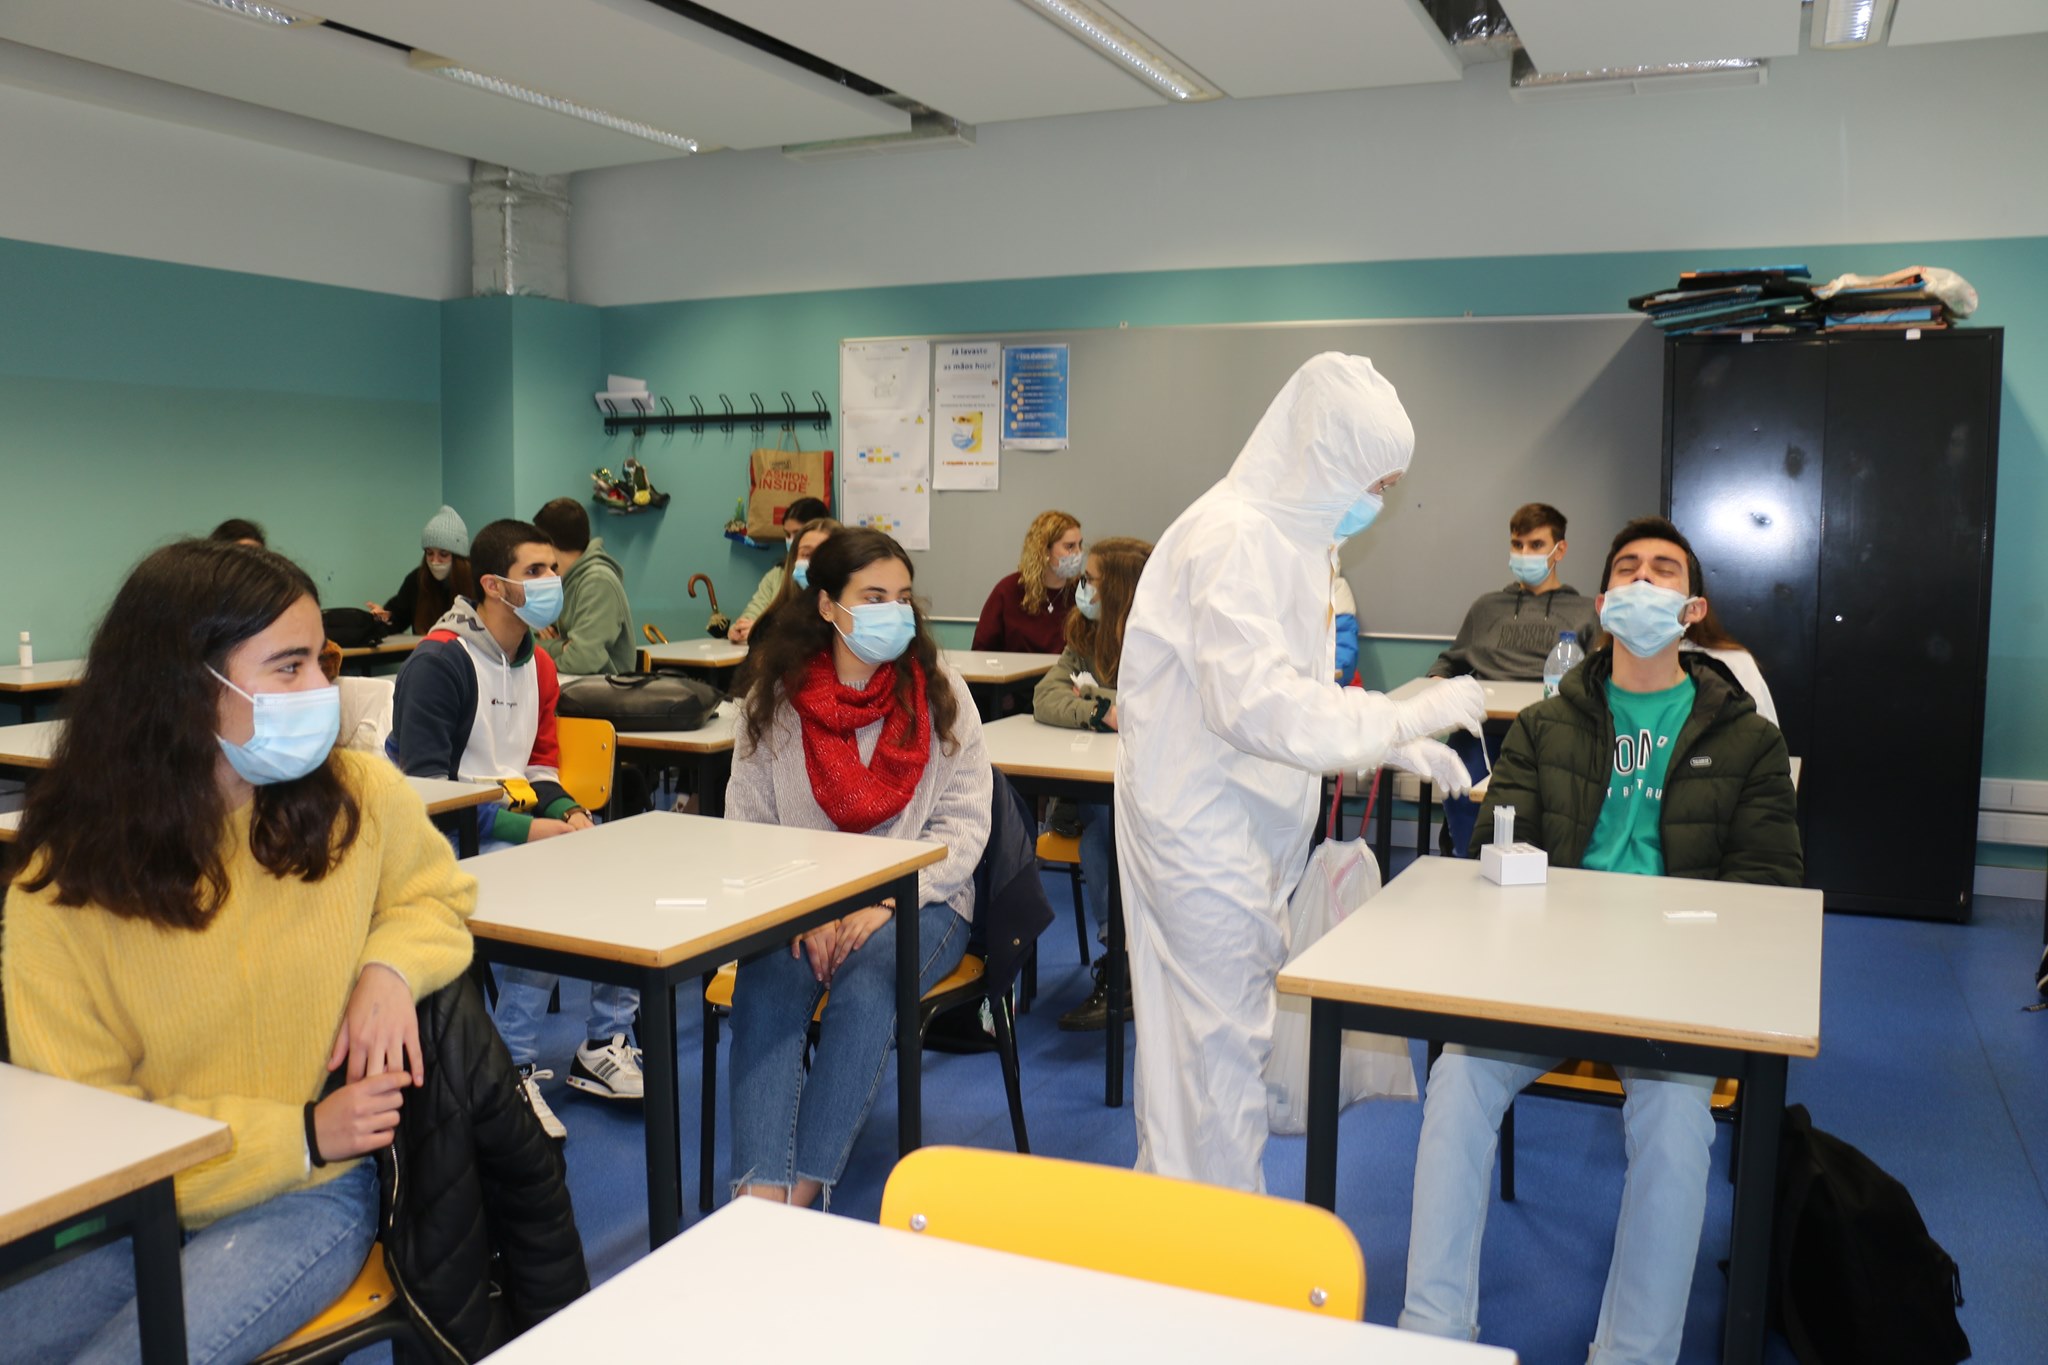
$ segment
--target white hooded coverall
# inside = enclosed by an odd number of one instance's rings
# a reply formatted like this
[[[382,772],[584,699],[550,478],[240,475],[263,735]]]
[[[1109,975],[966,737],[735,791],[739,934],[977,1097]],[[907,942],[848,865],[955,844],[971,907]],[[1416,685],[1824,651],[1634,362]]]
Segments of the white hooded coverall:
[[[1333,684],[1337,523],[1375,481],[1408,467],[1415,435],[1392,386],[1363,358],[1325,352],[1304,364],[1274,399],[1227,475],[1187,509],[1162,536],[1144,570],[1128,620],[1120,668],[1120,752],[1114,793],[1117,839],[1136,1021],[1135,1102],[1141,1169],[1253,1191],[1263,1190],[1262,1157],[1268,1130],[1263,1068],[1271,1045],[1277,972],[1287,956],[1288,900],[1305,867],[1323,772],[1378,767],[1396,744],[1453,724],[1477,724],[1484,705],[1481,690],[1432,689],[1434,705],[1420,706]]]

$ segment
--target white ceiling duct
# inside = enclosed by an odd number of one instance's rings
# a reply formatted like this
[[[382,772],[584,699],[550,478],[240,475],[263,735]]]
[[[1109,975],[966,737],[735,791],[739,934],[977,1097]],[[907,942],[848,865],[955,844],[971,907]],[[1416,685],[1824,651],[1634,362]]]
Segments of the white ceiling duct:
[[[570,207],[568,174],[539,175],[480,161],[473,168],[470,196],[472,237],[472,295],[528,295],[567,300],[569,296],[568,241]]]

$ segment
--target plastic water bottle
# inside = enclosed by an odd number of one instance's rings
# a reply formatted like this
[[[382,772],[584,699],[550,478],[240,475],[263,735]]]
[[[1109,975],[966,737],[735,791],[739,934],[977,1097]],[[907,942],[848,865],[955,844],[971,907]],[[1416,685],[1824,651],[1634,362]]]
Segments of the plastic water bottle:
[[[22,630],[19,634],[18,649],[18,666],[24,669],[32,668],[34,659],[30,632]]]
[[[1582,661],[1585,656],[1577,641],[1575,632],[1567,631],[1561,633],[1558,641],[1546,659],[1543,670],[1543,694],[1546,699],[1557,696],[1563,676]]]

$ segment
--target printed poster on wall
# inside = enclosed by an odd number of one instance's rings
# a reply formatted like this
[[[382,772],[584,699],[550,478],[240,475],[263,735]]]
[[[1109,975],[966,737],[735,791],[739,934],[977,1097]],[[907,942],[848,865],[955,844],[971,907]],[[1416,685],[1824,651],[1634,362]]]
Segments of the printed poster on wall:
[[[878,475],[928,479],[932,444],[931,423],[924,412],[870,412],[848,411],[843,414],[842,435],[845,452],[844,472],[851,476]]]
[[[1000,344],[990,341],[941,343],[935,349],[932,439],[935,489],[942,491],[992,491],[998,489],[1002,384]]]
[[[883,531],[897,539],[906,550],[930,550],[930,484],[924,478],[904,479],[855,475],[849,472],[842,485],[842,507],[838,517],[844,524]]]
[[[922,340],[870,341],[841,343],[840,407],[843,412],[868,411],[918,412],[929,411],[930,342]]]
[[[1005,448],[1046,451],[1067,449],[1069,430],[1069,346],[1064,343],[1005,347],[1003,351],[1003,421],[1002,444]]]

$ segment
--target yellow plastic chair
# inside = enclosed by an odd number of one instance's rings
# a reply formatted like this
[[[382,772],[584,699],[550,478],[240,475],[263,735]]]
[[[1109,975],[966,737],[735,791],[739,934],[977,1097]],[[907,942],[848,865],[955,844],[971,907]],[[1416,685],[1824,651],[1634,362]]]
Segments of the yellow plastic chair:
[[[881,1225],[1080,1267],[1352,1321],[1363,1319],[1367,1272],[1360,1246],[1348,1227],[1331,1212],[1308,1204],[1107,1166],[940,1145],[915,1151],[897,1164],[884,1189]]]
[[[610,803],[616,774],[617,745],[615,728],[610,722],[586,718],[560,717],[557,722],[557,734],[560,753],[559,775],[563,787],[579,806],[593,813],[601,811]]]
[[[1020,1153],[1029,1153],[1028,1135],[1021,1101],[1021,1073],[1015,1038],[1015,1024],[1007,992],[989,994],[985,982],[985,960],[969,951],[949,975],[934,985],[920,1000],[920,1030],[926,1030],[938,1014],[973,1001],[986,1000],[996,1029],[996,1051],[1002,1069],[1016,1148]],[[737,965],[729,962],[705,978],[701,1077],[699,1210],[708,1213],[713,1207],[712,1189],[715,1163],[717,1054],[721,1017],[730,1016]],[[813,1011],[812,1039],[831,997],[828,991]]]
[[[649,645],[657,645],[670,643],[668,637],[655,625],[647,622],[643,627],[643,635]]]
[[[1568,1060],[1536,1080],[1523,1093],[1527,1095],[1620,1106],[1626,1097],[1617,1073],[1606,1063],[1576,1059]],[[1499,1135],[1501,1196],[1504,1202],[1515,1201],[1515,1106],[1512,1102],[1503,1116]],[[1729,1123],[1737,1133],[1741,1122],[1740,1082],[1733,1078],[1719,1078],[1710,1097],[1710,1111],[1715,1119]],[[1730,1179],[1734,1179],[1734,1162],[1731,1156]]]
[[[377,1343],[388,1341],[418,1348],[420,1342],[388,1274],[381,1244],[375,1244],[353,1284],[320,1314],[258,1358],[257,1365],[329,1365]]]
[[[1087,916],[1083,899],[1080,842],[1078,837],[1059,834],[1048,830],[1037,836],[1036,854],[1040,863],[1063,867],[1069,875],[1073,903],[1079,960],[1083,966],[1089,965],[1091,956],[1088,943]]]

